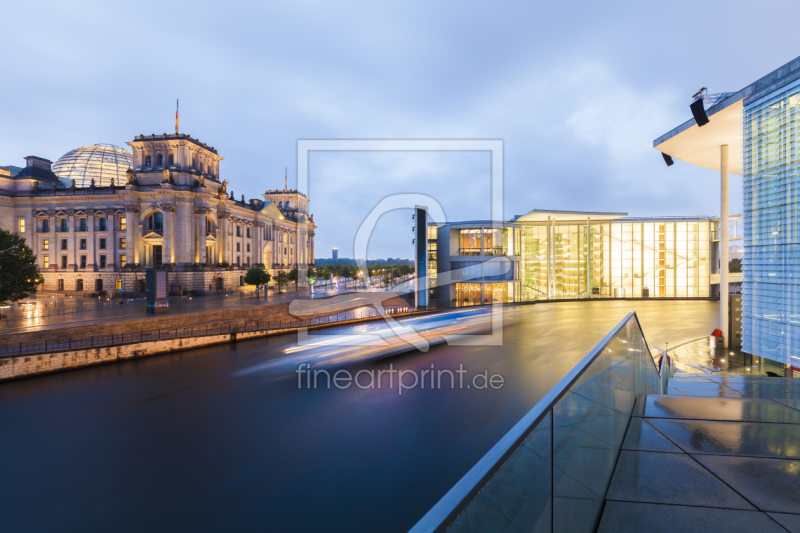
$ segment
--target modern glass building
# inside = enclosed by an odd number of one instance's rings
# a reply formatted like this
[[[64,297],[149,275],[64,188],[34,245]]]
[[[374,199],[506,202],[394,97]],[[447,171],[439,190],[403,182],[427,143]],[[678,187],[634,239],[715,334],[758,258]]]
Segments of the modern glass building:
[[[743,297],[743,351],[800,367],[800,226],[800,93],[800,78],[766,94],[752,96],[744,101],[743,136],[743,201],[746,220]]]
[[[705,117],[688,121],[654,141],[654,147],[666,155],[703,167],[720,171],[722,224],[720,228],[724,243],[728,197],[728,173],[741,174],[743,179],[744,258],[742,264],[742,351],[784,363],[789,373],[792,367],[800,367],[800,317],[798,301],[800,294],[800,234],[799,223],[800,155],[800,56],[734,94],[730,94],[704,111]],[[727,298],[721,300],[720,328],[727,331]],[[723,264],[728,263],[726,254],[722,258]]]
[[[452,223],[428,227],[428,280],[438,307],[473,305],[484,303],[593,298],[688,298],[713,296],[712,276],[718,247],[712,217],[678,217],[634,218],[622,213],[573,212],[534,210],[507,223],[484,221]]]

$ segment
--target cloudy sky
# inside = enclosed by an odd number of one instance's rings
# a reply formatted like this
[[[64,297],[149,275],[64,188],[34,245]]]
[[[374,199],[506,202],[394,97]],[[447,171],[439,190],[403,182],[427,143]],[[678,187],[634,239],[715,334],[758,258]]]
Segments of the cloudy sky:
[[[633,215],[718,215],[718,174],[679,162],[668,170],[651,141],[689,118],[690,96],[703,85],[711,92],[735,91],[800,54],[796,22],[800,7],[793,1],[623,2],[572,1],[546,2],[316,2],[139,2],[6,2],[1,5],[0,164],[23,166],[26,154],[56,159],[72,148],[100,142],[122,145],[138,134],[171,132],[176,98],[181,100],[181,130],[217,148],[224,158],[220,171],[237,197],[259,198],[265,189],[282,187],[285,167],[294,186],[297,139],[500,139],[504,141],[505,219],[535,208],[627,212]],[[384,195],[406,192],[428,193],[441,203],[449,220],[489,218],[490,161],[487,153],[317,152],[310,159],[310,209],[318,222],[317,257],[329,257],[332,245],[349,257],[358,226]],[[383,216],[370,242],[370,257],[411,257],[411,211],[399,211]],[[741,211],[741,179],[732,176],[731,213]]]

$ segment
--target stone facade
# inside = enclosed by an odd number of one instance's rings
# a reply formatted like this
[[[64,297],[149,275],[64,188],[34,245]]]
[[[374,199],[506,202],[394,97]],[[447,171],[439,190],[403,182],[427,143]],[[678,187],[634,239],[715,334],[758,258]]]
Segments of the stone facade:
[[[50,170],[50,161],[36,157],[28,157],[28,166],[18,172],[0,168],[0,227],[23,235],[35,253],[45,281],[43,291],[82,292],[111,291],[143,292],[146,267],[168,269],[169,286],[195,292],[232,290],[241,284],[247,268],[258,265],[272,274],[304,264],[313,265],[315,224],[307,209],[309,198],[295,190],[267,191],[262,199],[236,199],[226,180],[220,180],[219,164],[222,159],[213,148],[185,134],[137,136],[129,144],[133,153],[133,168],[128,170],[126,183],[84,187],[64,186]]]

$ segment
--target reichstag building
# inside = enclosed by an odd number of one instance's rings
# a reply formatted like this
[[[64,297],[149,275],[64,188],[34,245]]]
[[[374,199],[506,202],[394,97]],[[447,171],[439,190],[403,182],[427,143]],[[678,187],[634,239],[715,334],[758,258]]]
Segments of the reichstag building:
[[[261,199],[236,198],[227,181],[220,179],[220,157],[215,149],[185,134],[141,135],[128,143],[131,152],[112,145],[97,144],[72,150],[55,162],[29,155],[26,167],[0,167],[0,227],[21,234],[35,253],[44,278],[43,291],[92,292],[115,290],[136,293],[143,291],[146,268],[166,269],[171,290],[198,293],[213,290],[231,290],[243,284],[244,273],[251,266],[260,266],[272,274],[303,264],[313,264],[315,224],[308,212],[308,198],[296,190],[267,190]]]

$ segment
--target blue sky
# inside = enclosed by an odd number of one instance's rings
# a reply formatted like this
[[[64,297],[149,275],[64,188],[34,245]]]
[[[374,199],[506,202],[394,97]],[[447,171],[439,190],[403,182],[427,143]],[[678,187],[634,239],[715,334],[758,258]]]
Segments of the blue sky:
[[[38,155],[54,160],[74,147],[101,142],[123,145],[137,134],[172,132],[176,97],[181,99],[181,130],[215,147],[224,158],[220,171],[235,194],[258,199],[265,189],[282,187],[285,166],[294,182],[297,139],[503,139],[505,152],[505,218],[536,208],[627,212],[634,215],[718,214],[718,174],[681,163],[667,169],[651,141],[689,118],[690,96],[703,85],[712,93],[737,90],[800,54],[796,21],[800,8],[790,1],[664,2],[335,2],[297,1],[284,4],[225,2],[136,2],[19,2],[3,4],[0,62],[4,79],[0,87],[0,164],[24,165],[23,156]],[[330,257],[330,247],[339,246],[341,256],[351,255],[353,238],[360,222],[386,193],[421,192],[437,197],[451,221],[489,217],[489,157],[484,154],[318,153],[310,158],[311,209],[319,226],[316,257]],[[397,212],[383,216],[369,245],[371,257],[411,257],[411,212]],[[731,176],[731,213],[741,211],[741,179]]]

